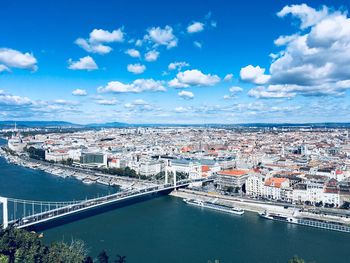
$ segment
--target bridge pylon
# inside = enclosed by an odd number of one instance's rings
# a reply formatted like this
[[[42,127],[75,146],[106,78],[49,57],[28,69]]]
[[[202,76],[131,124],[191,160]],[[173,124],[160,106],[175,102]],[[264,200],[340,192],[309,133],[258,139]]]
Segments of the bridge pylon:
[[[5,230],[8,226],[8,199],[4,197],[0,197],[0,203],[2,203],[3,207],[3,227]]]
[[[169,179],[168,176],[168,160],[166,160],[165,165],[165,184],[168,184]]]

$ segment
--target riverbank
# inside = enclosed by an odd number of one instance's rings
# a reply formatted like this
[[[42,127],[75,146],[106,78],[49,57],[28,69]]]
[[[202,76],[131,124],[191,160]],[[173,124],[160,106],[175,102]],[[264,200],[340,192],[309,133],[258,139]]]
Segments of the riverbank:
[[[52,163],[31,159],[27,157],[22,157],[10,154],[11,153],[7,152],[0,147],[0,157],[4,158],[7,162],[12,164],[17,165],[35,170],[40,170],[48,173],[52,175],[64,178],[71,177],[81,181],[86,184],[90,185],[95,183],[104,185],[108,186],[117,187],[123,190],[140,189],[150,187],[158,185],[151,182],[133,178],[111,175],[104,174],[94,171],[76,167],[59,164]]]
[[[220,204],[240,208],[244,210],[256,213],[260,213],[266,210],[272,211],[278,213],[285,212],[292,213],[292,209],[286,209],[282,207],[274,205],[268,204],[263,204],[251,202],[242,199],[241,201],[232,197],[223,196],[218,194],[195,191],[187,189],[179,189],[179,190],[171,192],[170,195],[176,197],[183,198],[181,199],[187,198],[198,199],[204,201],[209,201],[215,199],[217,199],[216,203]]]
[[[236,197],[223,196],[219,194],[196,191],[189,189],[180,189],[176,191],[173,191],[170,195],[184,199],[187,198],[194,199],[198,199],[204,201],[210,201],[215,200],[216,203],[232,207],[240,208],[244,210],[256,213],[260,213],[265,212],[282,215],[286,217],[292,217],[307,218],[313,220],[325,222],[332,222],[336,224],[341,224],[345,226],[350,226],[350,218],[348,215],[340,214],[337,215],[317,212],[317,213],[311,211],[307,209],[295,207],[291,207],[275,205],[270,203],[262,203],[257,201],[246,199],[234,198]]]

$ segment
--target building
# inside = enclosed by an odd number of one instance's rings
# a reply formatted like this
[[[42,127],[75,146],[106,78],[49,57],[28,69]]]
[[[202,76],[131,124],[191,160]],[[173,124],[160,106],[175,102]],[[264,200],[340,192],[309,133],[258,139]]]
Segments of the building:
[[[287,189],[290,186],[289,179],[285,178],[281,178],[272,177],[265,179],[263,190],[263,196],[269,199],[278,200],[284,200],[286,195],[283,194],[283,189]]]
[[[110,160],[109,159],[108,166],[108,167],[113,168],[118,168],[122,167],[120,165],[120,159],[114,158]]]
[[[106,167],[107,165],[107,157],[106,155],[102,153],[92,152],[83,152],[81,155],[80,160],[80,164],[84,166],[95,167],[102,167],[102,166]]]
[[[164,165],[162,162],[158,161],[142,161],[139,163],[139,167],[138,172],[140,175],[148,177],[151,176],[159,174],[163,169]]]
[[[255,197],[262,197],[263,195],[263,190],[264,186],[265,176],[259,173],[255,173],[251,175],[246,179],[246,193],[248,196]]]
[[[243,189],[243,185],[245,184],[246,180],[249,176],[249,170],[243,170],[231,169],[229,170],[224,170],[217,172],[216,177],[214,181],[214,183],[219,190],[228,191],[239,188],[239,191]]]
[[[64,150],[57,150],[53,151],[45,151],[45,160],[47,161],[56,162],[60,162],[68,160],[69,157],[70,159],[70,156],[68,152]]]

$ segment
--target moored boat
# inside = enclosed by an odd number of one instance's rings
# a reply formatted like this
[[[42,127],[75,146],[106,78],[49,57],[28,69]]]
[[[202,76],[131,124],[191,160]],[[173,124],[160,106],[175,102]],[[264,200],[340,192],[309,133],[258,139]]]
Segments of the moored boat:
[[[194,199],[184,199],[183,201],[188,204],[197,206],[211,209],[215,210],[229,213],[237,215],[242,215],[244,214],[244,210],[237,208],[224,205],[218,204],[215,202],[205,201]]]

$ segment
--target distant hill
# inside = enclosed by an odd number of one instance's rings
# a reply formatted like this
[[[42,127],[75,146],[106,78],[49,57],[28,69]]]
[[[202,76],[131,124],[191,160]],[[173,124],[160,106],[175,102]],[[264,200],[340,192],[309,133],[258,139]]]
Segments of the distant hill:
[[[94,123],[85,125],[85,127],[90,128],[111,128],[126,127],[133,126],[131,125],[126,123],[118,122],[109,122],[107,123]]]
[[[205,124],[158,124],[154,123],[146,124],[132,124],[120,122],[94,123],[82,125],[69,122],[61,121],[0,121],[0,129],[5,128],[13,128],[16,122],[17,128],[35,128],[33,127],[41,128],[72,128],[114,128],[137,127],[203,127],[210,128],[208,127],[225,128],[274,128],[272,127],[281,128],[297,128],[301,127],[308,128],[350,128],[350,123],[333,122],[317,123],[252,123],[230,124],[221,124],[217,123]]]
[[[0,121],[0,128],[13,128],[16,122],[16,124],[17,128],[37,128],[56,127],[83,127],[83,125],[76,124],[68,122],[62,121]]]

